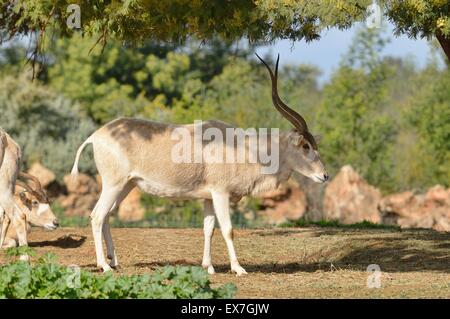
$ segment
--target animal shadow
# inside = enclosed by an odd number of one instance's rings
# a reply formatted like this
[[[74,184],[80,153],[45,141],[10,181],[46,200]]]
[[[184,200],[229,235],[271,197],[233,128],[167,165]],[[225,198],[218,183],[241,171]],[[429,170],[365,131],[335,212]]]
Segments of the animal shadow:
[[[70,234],[68,235],[64,235],[54,240],[49,240],[37,242],[33,242],[29,243],[30,248],[31,247],[42,247],[49,246],[67,249],[80,247],[85,242],[87,237],[82,235]]]

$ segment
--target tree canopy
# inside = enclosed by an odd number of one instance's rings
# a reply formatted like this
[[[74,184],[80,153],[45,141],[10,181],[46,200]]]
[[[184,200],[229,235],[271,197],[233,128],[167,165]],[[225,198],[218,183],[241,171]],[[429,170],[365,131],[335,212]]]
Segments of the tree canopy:
[[[322,30],[332,27],[343,29],[365,19],[369,13],[367,9],[372,4],[372,0],[202,0],[134,0],[112,1],[98,0],[94,1],[76,0],[26,0],[18,1],[0,0],[0,27],[6,39],[22,33],[39,32],[41,39],[49,27],[53,27],[67,37],[77,31],[67,24],[67,20],[74,12],[69,5],[74,4],[79,5],[81,22],[80,27],[82,34],[98,36],[98,42],[104,44],[111,38],[127,42],[139,43],[149,39],[177,43],[191,37],[201,40],[207,40],[217,37],[227,40],[237,40],[244,37],[251,41],[272,41],[276,39],[307,40],[318,39]],[[436,36],[450,60],[450,4],[448,0],[379,0],[383,12],[394,25],[396,34],[405,34],[411,37],[427,37]]]

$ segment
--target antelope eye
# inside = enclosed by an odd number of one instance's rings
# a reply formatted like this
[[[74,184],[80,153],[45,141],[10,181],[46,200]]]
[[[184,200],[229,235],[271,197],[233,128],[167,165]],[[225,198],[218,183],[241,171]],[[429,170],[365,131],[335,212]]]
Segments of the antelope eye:
[[[32,203],[33,206],[38,206],[39,204],[39,202],[35,200],[33,200]]]
[[[309,151],[310,147],[309,144],[303,144],[303,146],[302,146],[304,150],[305,150]]]

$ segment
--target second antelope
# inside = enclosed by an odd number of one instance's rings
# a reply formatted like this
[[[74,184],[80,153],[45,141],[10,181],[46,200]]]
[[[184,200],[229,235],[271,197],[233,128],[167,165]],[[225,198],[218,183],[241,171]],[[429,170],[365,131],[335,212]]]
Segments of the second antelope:
[[[294,127],[291,131],[282,133],[277,136],[279,152],[279,165],[275,173],[261,174],[264,163],[231,163],[227,162],[215,163],[202,162],[188,163],[175,163],[171,155],[176,142],[171,136],[175,129],[183,128],[193,137],[195,129],[194,125],[176,125],[138,119],[122,118],[110,122],[93,133],[78,149],[72,173],[74,179],[78,173],[78,164],[81,153],[86,145],[92,144],[95,162],[102,181],[102,191],[99,199],[91,214],[91,220],[98,266],[107,271],[119,264],[117,258],[109,226],[109,215],[135,186],[150,194],[163,197],[204,199],[204,248],[202,265],[211,274],[215,272],[211,260],[211,242],[216,217],[219,223],[228,251],[232,271],[239,275],[246,274],[244,268],[240,266],[234,249],[232,228],[230,216],[230,201],[237,202],[244,196],[256,194],[277,188],[280,182],[287,180],[294,171],[298,172],[322,184],[329,177],[319,156],[317,141],[309,131],[307,124],[303,117],[285,104],[280,98],[277,91],[278,57],[274,74],[268,65],[258,56],[269,72],[272,83],[272,101],[274,106]],[[207,121],[202,123],[202,129],[214,128],[224,132],[233,126],[219,121]],[[235,149],[249,145],[230,145],[221,143],[225,153],[227,148],[234,148],[234,155],[240,151]],[[103,252],[102,237],[106,243],[108,263]],[[276,138],[268,133],[267,139]],[[204,144],[216,143],[216,140]]]
[[[16,247],[19,244],[18,239],[25,236],[30,230],[30,226],[42,227],[48,230],[55,230],[59,225],[56,217],[51,209],[47,194],[36,177],[24,172],[19,172],[19,178],[28,180],[28,183],[18,179],[16,182],[15,193],[15,202],[19,209],[24,215],[26,223],[24,224],[10,223],[8,216],[5,216],[3,228],[5,240],[2,248]]]
[[[26,229],[26,217],[16,204],[14,196],[16,181],[19,175],[20,170],[21,150],[19,146],[4,130],[0,128],[0,225],[0,247],[2,246],[5,239],[7,229],[10,221],[19,229]],[[19,245],[27,245],[27,232],[17,233]],[[20,259],[28,259],[28,255],[22,255]]]

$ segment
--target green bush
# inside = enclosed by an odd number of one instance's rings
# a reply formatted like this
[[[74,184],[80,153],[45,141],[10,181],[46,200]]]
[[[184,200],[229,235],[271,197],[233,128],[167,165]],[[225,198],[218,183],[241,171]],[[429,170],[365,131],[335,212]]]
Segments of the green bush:
[[[401,227],[394,225],[389,225],[379,224],[364,220],[361,222],[350,224],[343,224],[336,220],[326,220],[312,221],[301,218],[297,220],[293,221],[286,222],[279,225],[279,227],[307,227],[314,226],[326,228],[336,228],[359,229],[378,229],[395,230],[399,230]]]
[[[95,129],[93,122],[80,112],[77,105],[59,95],[47,87],[39,84],[30,82],[24,73],[17,77],[7,76],[0,79],[0,124],[17,142],[22,148],[24,163],[26,167],[37,160],[53,171],[61,182],[63,176],[69,173],[78,147]],[[83,172],[96,172],[92,161],[81,161],[80,165]]]
[[[200,298],[204,299],[217,298],[232,298],[237,288],[232,284],[226,284],[216,288],[212,288],[207,273],[201,267],[191,266],[167,266],[160,269],[151,275],[117,275],[110,272],[98,275],[84,270],[76,271],[72,268],[56,264],[54,255],[46,254],[31,265],[27,262],[17,261],[0,266],[0,298],[64,298],[77,299],[104,298],[108,299],[141,298],[149,299],[154,298]],[[10,254],[15,255],[23,253],[15,250]]]

